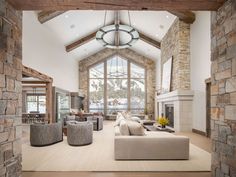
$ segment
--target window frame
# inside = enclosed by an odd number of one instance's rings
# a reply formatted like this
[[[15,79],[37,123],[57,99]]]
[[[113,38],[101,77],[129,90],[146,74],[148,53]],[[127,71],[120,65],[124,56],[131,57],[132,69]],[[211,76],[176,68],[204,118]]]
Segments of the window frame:
[[[41,96],[45,96],[45,112],[41,114],[46,114],[47,110],[46,112],[46,94],[36,94],[28,93],[26,96],[26,112],[29,113],[31,112],[28,112],[28,102],[34,102],[32,101],[28,101],[28,96],[36,96],[37,97],[37,101],[35,101],[37,104],[37,112],[42,113],[40,112],[39,111],[39,101],[40,103],[39,98]]]
[[[107,112],[107,101],[108,97],[107,88],[107,80],[112,78],[108,78],[107,75],[107,61],[117,56],[127,61],[127,75],[128,77],[126,78],[128,83],[127,98],[128,103],[127,107],[127,111],[138,110],[140,110],[140,112],[144,112],[146,107],[147,107],[147,67],[142,65],[131,59],[121,55],[117,54],[110,56],[91,65],[87,68],[87,77],[88,81],[87,86],[87,95],[88,99],[87,100],[88,110],[90,113],[90,104],[89,106],[90,98],[90,79],[96,79],[94,78],[90,78],[90,69],[102,63],[104,63],[104,78],[95,78],[98,79],[104,79],[104,114],[105,116],[108,115]],[[130,91],[131,87],[131,82],[130,84],[131,79],[144,79],[145,83],[145,106],[144,110],[136,109],[131,109],[131,95]],[[131,63],[143,69],[144,69],[144,78],[135,78],[131,77]],[[116,78],[119,79],[123,79],[121,78]]]

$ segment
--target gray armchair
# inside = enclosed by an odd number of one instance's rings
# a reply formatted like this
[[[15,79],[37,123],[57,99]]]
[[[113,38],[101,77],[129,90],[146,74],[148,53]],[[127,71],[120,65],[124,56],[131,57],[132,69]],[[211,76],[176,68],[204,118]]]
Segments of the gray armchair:
[[[33,146],[44,146],[53,144],[58,142],[63,141],[62,127],[62,123],[60,122],[56,123],[48,124],[31,124],[30,127],[30,144]]]
[[[78,146],[83,145],[87,145],[92,143],[93,139],[93,124],[90,122],[84,121],[86,122],[69,122],[67,126],[67,140],[69,145]]]

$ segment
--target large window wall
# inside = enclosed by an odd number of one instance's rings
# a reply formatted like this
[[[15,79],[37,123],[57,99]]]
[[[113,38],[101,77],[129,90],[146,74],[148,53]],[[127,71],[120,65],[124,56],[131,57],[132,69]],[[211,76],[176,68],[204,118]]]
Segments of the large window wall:
[[[146,71],[143,67],[136,64],[129,60],[116,55],[96,65],[89,68],[89,89],[88,93],[89,97],[89,111],[94,112],[102,112],[106,114],[113,114],[119,111],[124,111],[129,110],[134,113],[139,113],[144,111],[146,102]]]

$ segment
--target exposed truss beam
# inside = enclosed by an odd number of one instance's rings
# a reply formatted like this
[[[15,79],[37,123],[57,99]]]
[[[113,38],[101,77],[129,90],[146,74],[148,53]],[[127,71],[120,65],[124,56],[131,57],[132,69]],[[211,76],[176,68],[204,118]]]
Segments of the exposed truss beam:
[[[141,40],[159,49],[160,49],[161,45],[161,43],[160,42],[153,39],[149,37],[144,34],[139,32],[139,34],[140,40]]]
[[[141,0],[143,1],[137,0],[85,0],[36,0],[6,0],[11,3],[16,10],[58,10],[62,11],[67,10],[165,10],[169,11],[176,10],[180,10],[184,11],[186,10],[190,11],[199,10],[216,10],[227,0]]]
[[[94,39],[95,39],[97,31],[95,32],[94,32],[90,34],[89,35],[82,38],[66,46],[66,51],[69,52],[89,42]]]
[[[31,68],[29,67],[23,66],[22,69],[22,74],[29,77],[33,77],[39,79],[41,80],[39,81],[35,81],[38,82],[44,83],[47,82],[53,82],[53,79],[50,77]],[[26,83],[26,81],[22,81],[22,83]]]
[[[60,15],[66,12],[64,11],[42,11],[38,13],[38,19],[41,24],[42,24]]]
[[[168,12],[178,17],[180,20],[186,22],[184,23],[192,24],[195,20],[195,14],[193,12],[189,11],[170,11]]]

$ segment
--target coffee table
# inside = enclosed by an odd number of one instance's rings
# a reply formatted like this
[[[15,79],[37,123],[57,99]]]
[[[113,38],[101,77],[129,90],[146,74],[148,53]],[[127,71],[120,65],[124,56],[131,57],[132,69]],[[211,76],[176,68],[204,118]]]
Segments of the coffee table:
[[[176,132],[175,131],[169,128],[162,128],[157,126],[149,125],[143,125],[144,128],[148,131],[162,131],[172,133]]]

